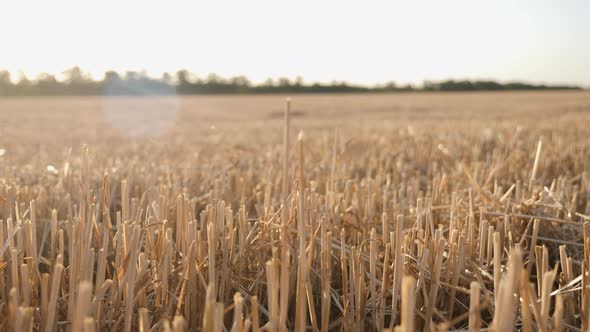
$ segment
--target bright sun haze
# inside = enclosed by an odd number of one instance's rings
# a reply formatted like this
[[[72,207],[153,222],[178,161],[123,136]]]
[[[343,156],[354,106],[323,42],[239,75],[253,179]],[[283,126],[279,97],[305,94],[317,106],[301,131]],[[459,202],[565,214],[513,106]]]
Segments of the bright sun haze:
[[[419,83],[424,80],[465,79],[523,80],[538,83],[558,83],[590,85],[590,26],[587,22],[590,14],[590,3],[586,1],[495,1],[486,3],[473,1],[398,1],[386,2],[302,1],[286,4],[273,1],[189,1],[159,2],[106,0],[93,2],[57,0],[49,2],[11,1],[4,2],[0,24],[0,69],[9,69],[15,76],[20,71],[33,78],[42,72],[58,74],[76,64],[99,79],[106,70],[145,70],[153,76],[186,68],[201,76],[214,73],[224,76],[245,75],[255,82],[261,82],[268,78],[302,76],[307,82],[341,80],[363,84],[371,84],[388,81]]]
[[[341,0],[259,1],[5,0],[0,7],[0,331],[212,332],[359,331],[590,331],[590,0],[351,1]]]

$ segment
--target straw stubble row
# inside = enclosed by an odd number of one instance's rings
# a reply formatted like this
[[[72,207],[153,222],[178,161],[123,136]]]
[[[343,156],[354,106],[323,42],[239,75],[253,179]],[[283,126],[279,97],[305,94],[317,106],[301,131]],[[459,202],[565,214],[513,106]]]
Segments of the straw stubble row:
[[[439,131],[420,136],[400,131],[379,136],[339,137],[342,130],[330,132],[329,144],[322,145],[320,135],[300,135],[291,147],[290,101],[286,103],[282,145],[268,145],[237,160],[224,152],[210,152],[210,162],[183,175],[164,168],[143,169],[131,168],[111,174],[92,164],[100,162],[84,148],[79,162],[67,163],[78,171],[61,172],[55,185],[24,185],[11,178],[3,178],[0,228],[2,271],[0,278],[0,309],[7,318],[0,321],[1,330],[135,331],[176,331],[195,330],[266,331],[452,330],[539,330],[590,329],[590,294],[588,289],[590,256],[589,196],[590,180],[582,166],[588,161],[589,144],[581,146],[573,176],[560,173],[555,165],[575,155],[555,152],[561,148],[541,143],[533,130],[528,137],[516,132],[509,140],[496,139],[471,153],[465,139],[451,138]],[[182,187],[192,175],[211,185]],[[264,158],[263,149],[268,149],[281,158]]]

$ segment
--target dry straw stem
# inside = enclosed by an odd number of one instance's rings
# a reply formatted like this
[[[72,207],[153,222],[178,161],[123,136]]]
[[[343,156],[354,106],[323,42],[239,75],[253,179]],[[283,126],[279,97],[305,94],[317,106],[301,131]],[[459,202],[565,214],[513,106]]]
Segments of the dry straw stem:
[[[479,331],[481,326],[480,305],[480,295],[481,291],[480,284],[476,281],[472,281],[470,285],[470,294],[469,321],[469,325],[468,327],[470,332]]]
[[[56,128],[68,127],[79,136],[59,140],[38,128],[35,140],[14,132],[1,143],[9,145],[0,161],[0,310],[0,331],[26,330],[59,331],[283,331],[462,330],[521,331],[588,330],[590,326],[590,172],[590,142],[575,133],[581,119],[549,121],[527,113],[518,115],[524,129],[518,130],[512,121],[490,123],[464,113],[449,118],[433,111],[431,119],[406,118],[402,109],[393,123],[383,111],[366,112],[367,124],[345,112],[339,117],[304,111],[310,104],[292,109],[287,99],[281,119],[268,118],[261,128],[259,121],[221,121],[215,130],[198,123],[181,121],[173,134],[155,139],[122,138],[90,127],[74,112],[58,119],[45,119]],[[88,147],[67,152],[64,142],[88,141]],[[49,159],[58,171],[46,172]]]
[[[401,324],[400,328],[401,332],[410,332],[415,331],[414,323],[415,317],[415,294],[416,280],[411,276],[405,276],[402,281],[401,311]]]
[[[520,274],[522,263],[522,255],[519,249],[513,248],[510,254],[508,265],[508,270],[502,278],[499,284],[498,293],[496,303],[496,307],[494,313],[494,317],[491,325],[494,331],[507,331],[514,328],[516,321],[516,315],[518,311],[515,299],[515,294],[518,294]]]
[[[535,180],[540,160],[542,144],[542,140],[540,138],[539,140],[536,151],[533,167],[531,172],[531,176],[529,182],[529,190],[533,189],[532,188],[533,181]]]

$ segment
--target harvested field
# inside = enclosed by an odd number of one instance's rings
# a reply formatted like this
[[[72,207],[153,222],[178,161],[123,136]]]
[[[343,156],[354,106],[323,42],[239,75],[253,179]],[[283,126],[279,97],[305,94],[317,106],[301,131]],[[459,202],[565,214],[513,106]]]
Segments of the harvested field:
[[[285,121],[283,96],[228,96],[102,99],[97,97],[0,99],[0,331],[83,331],[369,331],[387,329],[398,331],[488,330],[493,331],[590,331],[590,142],[587,127],[590,122],[590,92],[509,92],[503,93],[476,93],[352,95],[294,95],[291,106],[292,117]],[[141,116],[141,109],[153,107],[151,116]],[[140,110],[112,114],[120,108]]]

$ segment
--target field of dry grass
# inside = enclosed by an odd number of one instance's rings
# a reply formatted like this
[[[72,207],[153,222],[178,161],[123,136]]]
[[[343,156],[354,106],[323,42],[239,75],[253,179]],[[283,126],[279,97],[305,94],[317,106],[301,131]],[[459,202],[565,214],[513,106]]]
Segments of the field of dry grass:
[[[104,100],[98,97],[62,98],[0,99],[0,331],[85,331],[298,331],[449,330],[590,331],[590,144],[587,127],[590,122],[590,92],[521,92],[517,93],[478,93],[294,96],[287,122],[283,96],[222,96]]]

